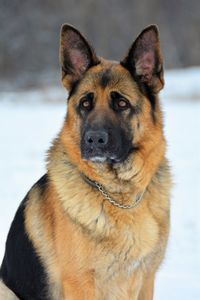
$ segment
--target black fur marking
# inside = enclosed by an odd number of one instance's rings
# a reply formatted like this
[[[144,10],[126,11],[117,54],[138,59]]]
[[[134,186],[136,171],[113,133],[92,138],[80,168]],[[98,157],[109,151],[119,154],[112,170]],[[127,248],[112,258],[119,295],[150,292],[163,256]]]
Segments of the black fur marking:
[[[81,80],[75,80],[77,81],[73,82],[72,86],[69,92],[68,98],[68,102],[69,100],[76,92],[78,88],[80,81]]]
[[[106,88],[104,87],[108,86],[112,79],[112,76],[111,69],[106,69],[102,74],[100,78],[100,85],[102,88]]]
[[[42,195],[43,195],[47,187],[48,181],[48,175],[46,174],[42,176],[35,185],[40,189],[41,196]]]
[[[0,271],[0,277],[7,286],[22,300],[46,300],[50,298],[47,294],[48,289],[47,280],[47,276],[43,266],[33,247],[32,243],[29,239],[25,227],[24,211],[28,198],[28,194],[22,202],[17,211],[9,232],[6,244],[6,250]],[[48,175],[44,175],[36,184],[42,189],[44,189],[46,184],[47,176]]]

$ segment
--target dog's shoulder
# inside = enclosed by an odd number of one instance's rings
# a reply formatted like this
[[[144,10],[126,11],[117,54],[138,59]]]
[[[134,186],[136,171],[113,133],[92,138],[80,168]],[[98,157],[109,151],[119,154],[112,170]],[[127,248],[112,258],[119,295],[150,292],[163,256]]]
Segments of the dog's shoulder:
[[[6,285],[21,299],[46,299],[45,294],[47,286],[46,279],[46,274],[43,266],[35,250],[33,245],[28,236],[25,225],[26,220],[25,211],[27,205],[29,205],[29,197],[30,193],[28,193],[24,200],[20,204],[10,228],[6,244],[6,249],[5,254],[0,271],[0,276]],[[47,181],[47,175],[45,175],[34,185],[34,189],[36,187],[43,191]]]

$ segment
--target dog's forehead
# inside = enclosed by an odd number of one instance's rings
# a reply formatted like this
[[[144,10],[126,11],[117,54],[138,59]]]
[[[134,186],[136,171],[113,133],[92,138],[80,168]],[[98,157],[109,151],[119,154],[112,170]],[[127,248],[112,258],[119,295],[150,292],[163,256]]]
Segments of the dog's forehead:
[[[128,70],[123,67],[119,62],[112,61],[102,60],[100,64],[89,69],[84,79],[83,80],[83,84],[85,84],[90,85],[95,87],[99,87],[103,89],[107,88],[117,88],[130,89],[137,90],[137,86],[131,75]]]

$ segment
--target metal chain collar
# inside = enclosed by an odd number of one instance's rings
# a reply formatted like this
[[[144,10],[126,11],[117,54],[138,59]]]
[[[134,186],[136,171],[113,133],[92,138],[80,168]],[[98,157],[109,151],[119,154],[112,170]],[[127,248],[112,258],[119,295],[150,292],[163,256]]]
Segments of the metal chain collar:
[[[98,189],[101,194],[103,195],[104,199],[108,201],[113,205],[119,208],[126,209],[130,209],[136,207],[141,201],[146,190],[146,189],[140,194],[137,195],[135,200],[133,204],[127,205],[121,204],[119,203],[110,196],[106,191],[102,185],[97,182],[92,180],[87,177],[86,176],[86,180],[89,182]]]

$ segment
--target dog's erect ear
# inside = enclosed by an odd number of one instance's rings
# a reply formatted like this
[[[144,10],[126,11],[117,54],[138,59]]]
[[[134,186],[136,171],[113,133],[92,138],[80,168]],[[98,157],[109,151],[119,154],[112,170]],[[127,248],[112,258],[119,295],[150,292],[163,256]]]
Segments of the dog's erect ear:
[[[127,56],[126,55],[125,59],[120,63],[129,70],[132,75],[137,82],[147,86],[151,89],[151,91],[155,93],[159,92],[162,88],[164,84],[163,73],[163,62],[160,49],[159,33],[156,25],[150,25],[142,31],[133,44],[130,49]]]
[[[78,30],[77,30],[72,26],[68,24],[64,24],[61,29],[60,50],[60,61],[62,70],[62,74],[63,84],[69,89],[71,88],[73,83],[79,80],[88,69],[92,66],[98,64],[98,59],[95,54],[92,48]]]

